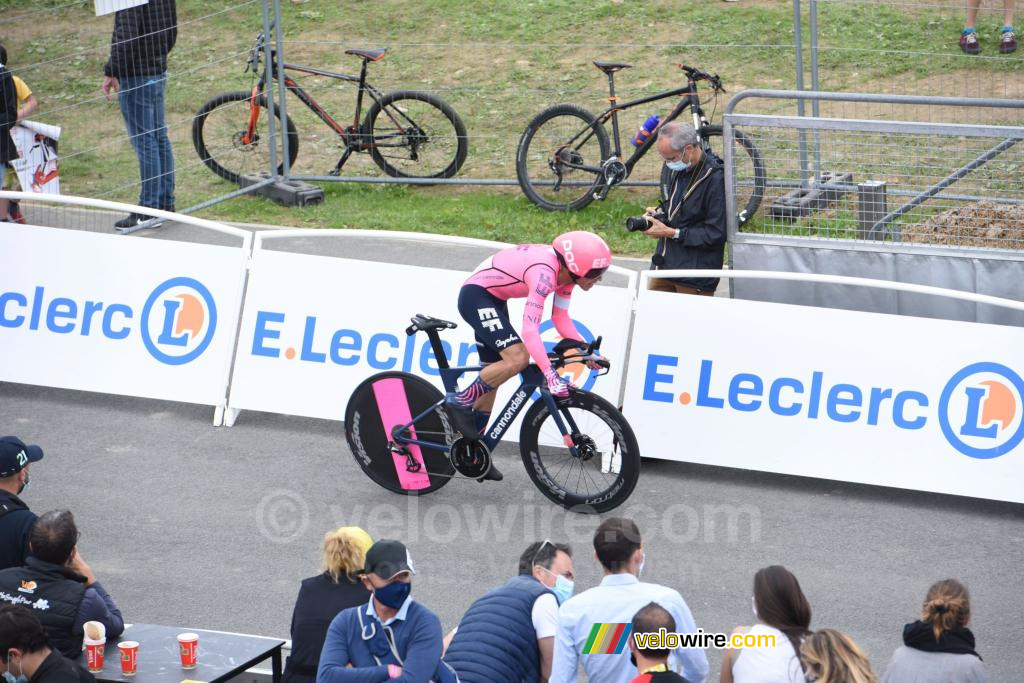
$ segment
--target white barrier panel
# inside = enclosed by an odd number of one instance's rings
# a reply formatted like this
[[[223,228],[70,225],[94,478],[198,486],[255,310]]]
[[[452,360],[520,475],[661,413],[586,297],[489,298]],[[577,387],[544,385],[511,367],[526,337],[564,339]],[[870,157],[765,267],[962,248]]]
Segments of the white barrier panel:
[[[390,370],[411,372],[442,386],[426,333],[407,337],[404,332],[413,314],[421,313],[456,322],[459,328],[440,333],[452,365],[471,365],[479,361],[471,330],[458,313],[456,296],[469,273],[405,265],[378,263],[257,249],[253,257],[229,399],[229,424],[234,411],[248,409],[342,421],[349,396],[359,383],[374,373]],[[632,297],[632,289],[598,286],[588,292],[575,291],[569,308],[583,336],[605,335],[601,351],[615,362],[612,374],[594,381],[591,372],[576,364],[576,382],[617,402],[624,372],[625,343]],[[510,301],[510,318],[517,327],[522,318],[523,302]],[[498,396],[498,409],[518,382],[513,378]],[[541,327],[545,341],[558,340],[549,321]]]
[[[625,414],[636,432],[643,456],[1024,503],[1024,330],[1019,328],[652,292],[642,288],[638,295],[636,324],[626,381]]]
[[[7,223],[0,232],[0,380],[48,386],[202,404],[223,408],[240,306],[247,250],[160,240],[130,239],[120,236]]]

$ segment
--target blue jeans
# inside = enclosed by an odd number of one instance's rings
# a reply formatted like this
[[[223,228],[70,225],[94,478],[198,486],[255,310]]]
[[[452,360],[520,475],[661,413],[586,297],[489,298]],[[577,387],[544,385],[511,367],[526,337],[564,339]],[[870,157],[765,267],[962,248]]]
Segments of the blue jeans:
[[[119,103],[133,147],[139,160],[141,184],[139,205],[152,208],[167,209],[174,205],[174,166],[171,144],[167,134],[165,114],[166,73],[156,76],[130,76],[119,79]]]

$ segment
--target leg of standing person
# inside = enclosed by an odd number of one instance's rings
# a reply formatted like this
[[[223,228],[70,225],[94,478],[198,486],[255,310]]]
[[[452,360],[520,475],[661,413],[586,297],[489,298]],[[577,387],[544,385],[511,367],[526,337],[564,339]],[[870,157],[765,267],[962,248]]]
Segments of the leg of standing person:
[[[127,130],[138,159],[141,185],[138,204],[145,207],[159,208],[159,192],[160,172],[159,149],[155,128],[154,86],[152,77],[130,77],[122,79],[119,99]]]
[[[171,211],[175,210],[175,181],[173,152],[166,125],[165,107],[167,80],[166,74],[162,74],[156,83],[152,85],[154,104],[154,128],[158,150],[157,157],[159,161],[159,187],[157,208],[164,210]]]
[[[967,14],[964,28],[961,34],[959,44],[963,52],[967,54],[979,54],[981,50],[975,25],[980,3],[980,0],[967,0]]]
[[[1013,25],[1014,4],[1016,0],[1004,0],[1004,24],[1001,30],[1000,41],[1000,53],[1007,54],[1014,52],[1017,48],[1017,41]]]

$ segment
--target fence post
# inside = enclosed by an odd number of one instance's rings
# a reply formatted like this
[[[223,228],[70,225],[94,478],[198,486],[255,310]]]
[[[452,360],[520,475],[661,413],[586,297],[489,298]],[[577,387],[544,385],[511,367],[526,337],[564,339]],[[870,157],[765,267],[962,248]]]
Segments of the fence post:
[[[794,30],[796,74],[796,91],[804,91],[803,75],[802,36],[801,7],[800,0],[793,0],[794,14]],[[802,186],[807,187],[809,178],[806,131],[802,130],[798,132],[799,140],[800,168]],[[797,98],[797,112],[800,117],[805,116],[805,104],[803,98]]]
[[[887,214],[887,184],[883,181],[866,181],[858,185],[858,198],[857,213],[859,238],[869,240],[877,240],[884,239],[884,231],[875,228],[876,224]]]
[[[291,175],[290,158],[290,142],[287,130],[287,119],[286,88],[284,72],[283,41],[282,37],[283,29],[280,0],[274,0],[275,27],[276,68],[279,75],[278,82],[278,108],[282,125],[281,137],[282,141],[283,165],[283,175],[285,180],[289,180]]]
[[[817,0],[809,0],[810,67],[811,71],[811,89],[815,92],[819,91],[818,46]],[[816,129],[813,133],[814,183],[819,183],[822,179],[821,157],[820,146],[820,133]],[[811,104],[813,118],[820,118],[820,100],[814,99]]]
[[[270,177],[276,181],[279,179],[276,149],[276,138],[277,130],[275,115],[275,102],[273,94],[273,72],[275,68],[272,51],[270,47],[270,31],[272,27],[270,19],[269,8],[270,0],[262,0],[262,11],[264,42],[264,62],[266,66],[265,73],[264,94],[267,102],[268,124],[268,132],[270,140]]]

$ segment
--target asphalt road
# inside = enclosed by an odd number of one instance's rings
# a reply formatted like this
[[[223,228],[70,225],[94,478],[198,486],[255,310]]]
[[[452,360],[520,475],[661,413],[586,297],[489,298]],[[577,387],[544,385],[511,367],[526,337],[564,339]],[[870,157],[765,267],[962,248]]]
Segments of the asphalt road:
[[[595,585],[601,577],[589,543],[598,519],[570,514],[548,503],[529,483],[514,444],[500,447],[497,460],[506,477],[503,483],[457,481],[423,499],[401,497],[377,487],[363,476],[345,445],[341,423],[243,411],[234,428],[213,428],[211,408],[64,390],[0,383],[0,433],[14,433],[45,448],[46,458],[32,469],[32,486],[23,496],[36,512],[59,507],[72,508],[82,530],[81,551],[131,622],[159,623],[287,637],[291,610],[300,579],[318,573],[322,533],[339,525],[360,524],[375,537],[395,537],[407,542],[418,569],[413,595],[438,613],[446,629],[454,626],[471,601],[510,576],[525,545],[546,537],[574,544],[578,591]],[[705,631],[726,631],[752,621],[750,597],[753,572],[769,564],[784,564],[798,576],[814,610],[812,628],[832,627],[848,632],[866,650],[879,674],[899,643],[903,624],[914,619],[930,582],[952,576],[967,582],[972,592],[972,626],[991,681],[1024,681],[1020,618],[1024,610],[1024,506],[801,478],[647,460],[633,499],[615,513],[636,518],[644,534],[648,557],[644,579],[670,585],[682,592]],[[188,236],[170,226],[149,235],[160,240]],[[712,680],[716,680],[721,653],[711,650]],[[409,256],[423,263],[425,252],[410,247]],[[460,256],[470,265],[479,261],[479,253]]]

